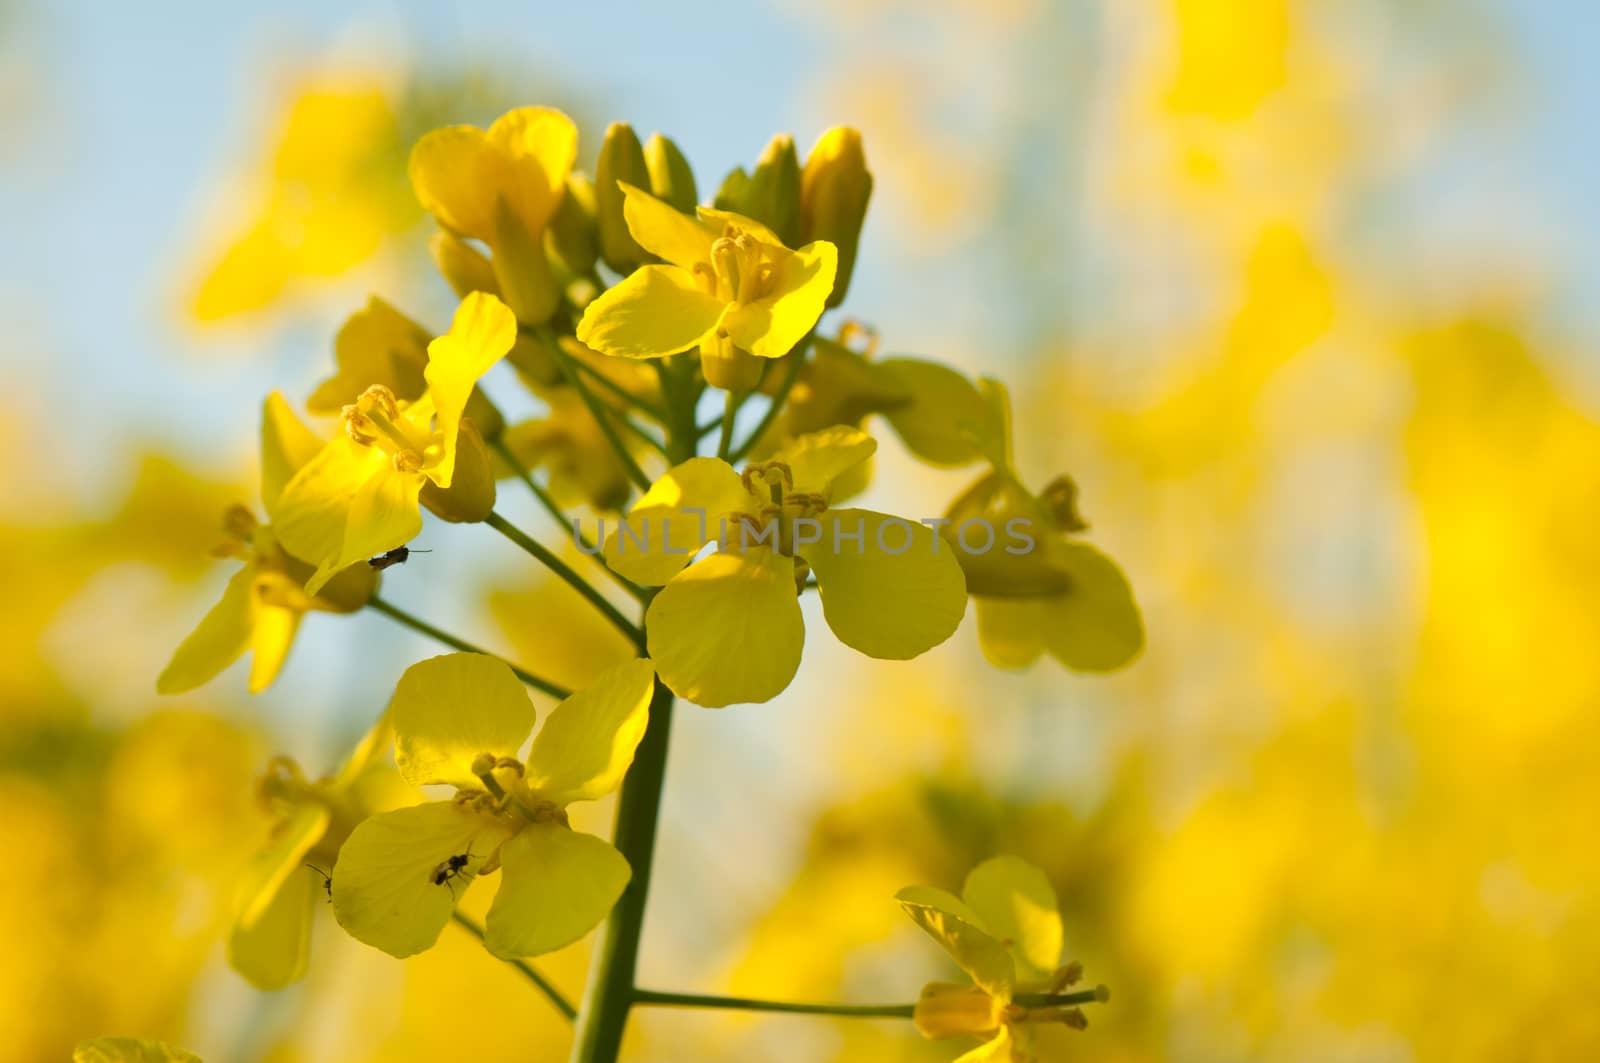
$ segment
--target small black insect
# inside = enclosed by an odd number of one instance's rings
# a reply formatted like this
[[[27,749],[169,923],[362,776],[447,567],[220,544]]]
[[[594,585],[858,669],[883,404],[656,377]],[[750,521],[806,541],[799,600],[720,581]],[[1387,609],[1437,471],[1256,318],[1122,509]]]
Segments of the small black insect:
[[[432,550],[413,549],[403,545],[393,549],[380,556],[369,559],[368,563],[373,569],[380,570],[386,569],[394,565],[405,563],[412,553],[428,553]]]
[[[449,885],[453,895],[453,880],[463,873],[470,859],[470,846],[467,852],[452,855],[436,866],[431,874],[430,881],[435,885]]]
[[[323,879],[323,886],[327,895],[329,903],[331,900],[331,872],[326,871],[314,864],[307,863],[305,866],[318,873]]]

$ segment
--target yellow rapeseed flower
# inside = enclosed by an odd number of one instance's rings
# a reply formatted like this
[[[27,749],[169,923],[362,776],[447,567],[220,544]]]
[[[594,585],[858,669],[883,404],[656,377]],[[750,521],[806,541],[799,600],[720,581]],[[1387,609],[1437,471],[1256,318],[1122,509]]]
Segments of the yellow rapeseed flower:
[[[838,486],[875,451],[876,441],[857,429],[838,427],[791,440],[768,461],[747,466],[742,475],[720,459],[699,456],[670,469],[638,500],[604,545],[605,560],[618,572],[643,585],[662,586],[646,613],[649,650],[662,679],[674,692],[706,707],[768,700],[788,686],[800,662],[804,633],[797,591],[811,570],[816,573],[825,619],[840,640],[867,655],[883,659],[911,659],[944,641],[958,627],[966,606],[965,583],[953,550],[924,525],[863,509],[830,509]],[[714,539],[720,550],[690,565],[690,557]]]
[[[386,717],[365,736],[336,774],[309,781],[290,757],[273,758],[259,786],[260,796],[277,818],[269,841],[248,864],[239,881],[234,918],[227,945],[228,963],[258,989],[280,989],[304,976],[309,956],[312,922],[318,902],[331,895],[331,882],[326,878],[351,830],[372,810],[367,793],[378,754],[386,747],[390,731]]]
[[[461,302],[449,332],[428,344],[424,394],[413,402],[400,401],[388,387],[375,384],[342,410],[346,432],[332,440],[305,464],[285,486],[272,515],[279,539],[290,553],[317,566],[305,589],[314,594],[344,567],[402,545],[422,530],[419,497],[427,484],[450,489],[457,472],[458,443],[464,438],[462,416],[477,380],[512,348],[518,327],[512,313],[496,297],[478,291]]]
[[[279,674],[304,614],[309,611],[352,612],[362,607],[376,589],[376,573],[365,565],[335,570],[311,593],[302,588],[313,573],[309,565],[285,552],[272,526],[260,524],[247,508],[235,505],[225,514],[224,525],[229,538],[218,552],[245,562],[227,585],[221,598],[177,649],[156,683],[159,694],[178,694],[207,683],[248,650],[253,654],[248,688],[256,694],[267,688]],[[264,403],[262,430],[262,496],[269,513],[275,508],[286,481],[315,455],[322,442],[298,419],[282,396],[274,391]]]
[[[566,806],[606,795],[620,786],[647,723],[655,676],[649,660],[635,659],[611,668],[589,686],[565,699],[543,723],[525,760],[517,757],[535,723],[535,709],[522,685],[504,662],[480,654],[456,653],[418,662],[402,676],[391,705],[398,769],[409,783],[457,786],[456,797],[381,813],[358,825],[340,851],[331,882],[335,917],[353,937],[395,956],[407,957],[432,947],[461,894],[478,875],[499,868],[503,878],[485,921],[485,944],[496,956],[515,957],[544,954],[574,942],[603,921],[632,876],[628,862],[609,842],[569,827]]]
[[[524,106],[501,115],[486,131],[465,124],[433,130],[418,141],[410,155],[409,172],[416,197],[440,225],[457,236],[479,240],[491,247],[493,268],[500,295],[525,325],[547,321],[559,304],[560,293],[544,251],[544,233],[563,197],[566,180],[577,153],[577,130],[571,119],[556,109]]]
[[[985,1043],[961,1056],[955,1063],[1035,1063],[1058,1030],[1086,1025],[1078,1008],[1053,1005],[1026,1008],[1013,1000],[1020,993],[1058,993],[1078,979],[1078,965],[1058,966],[1064,937],[1054,892],[1042,871],[1018,857],[1002,856],[985,861],[969,873],[960,898],[938,888],[918,886],[901,890],[896,898],[915,923],[937,941],[971,980],[971,984],[935,982],[925,986],[914,1011],[914,1023],[927,1038],[978,1037]],[[1064,1058],[1051,1051],[1043,1059]]]
[[[665,263],[642,266],[589,304],[575,334],[580,341],[607,355],[634,358],[658,358],[699,347],[707,381],[722,388],[743,389],[754,386],[760,367],[748,357],[773,359],[787,354],[813,327],[824,310],[835,279],[838,254],[833,244],[821,239],[792,251],[765,225],[736,213],[701,207],[693,218],[642,190],[623,183],[625,217],[634,240]]]
[[[78,1043],[73,1052],[72,1063],[201,1063],[200,1057],[186,1051],[174,1048],[160,1041],[119,1036],[92,1038]]]

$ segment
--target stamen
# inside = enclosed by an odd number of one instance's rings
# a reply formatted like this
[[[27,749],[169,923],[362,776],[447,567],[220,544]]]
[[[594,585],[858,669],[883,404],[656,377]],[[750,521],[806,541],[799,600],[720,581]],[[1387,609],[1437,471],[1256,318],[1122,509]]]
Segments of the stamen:
[[[411,450],[396,450],[392,456],[392,463],[395,470],[401,473],[419,473],[423,465],[422,456]]]
[[[239,504],[231,504],[223,511],[222,529],[229,537],[246,543],[250,542],[259,525],[257,518],[247,507]]]
[[[392,390],[384,385],[376,384],[368,387],[362,394],[358,400],[358,405],[365,405],[391,420],[398,416],[399,412],[398,402]]]
[[[348,404],[341,408],[341,416],[346,434],[356,443],[363,446],[370,446],[376,442],[375,427],[372,423],[360,410],[356,404]]]

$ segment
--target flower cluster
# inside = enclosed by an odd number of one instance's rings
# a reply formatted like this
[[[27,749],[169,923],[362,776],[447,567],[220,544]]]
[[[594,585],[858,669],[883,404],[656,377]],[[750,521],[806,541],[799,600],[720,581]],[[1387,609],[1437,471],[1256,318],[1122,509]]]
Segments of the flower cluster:
[[[1127,664],[1143,642],[1138,610],[1116,565],[1086,544],[1070,478],[1031,494],[1014,467],[1005,389],[920,358],[876,356],[876,333],[852,320],[823,321],[846,297],[872,182],[859,133],[831,129],[803,160],[784,136],[701,204],[688,160],[660,134],[643,145],[624,124],[607,130],[592,179],[577,171],[578,130],[563,113],[531,106],[507,113],[485,130],[462,125],[429,132],[412,149],[408,174],[417,200],[439,226],[430,249],[457,302],[449,328],[438,335],[376,296],[338,332],[333,373],[306,398],[306,411],[332,421],[311,429],[281,394],[267,398],[262,427],[262,522],[242,507],[228,512],[226,552],[244,565],[157,682],[163,693],[196,688],[250,648],[253,692],[277,676],[304,613],[377,611],[460,650],[407,668],[374,729],[336,774],[311,782],[291,760],[275,759],[260,787],[279,827],[244,877],[229,959],[256,986],[275,989],[303,975],[319,892],[350,936],[400,958],[431,948],[450,919],[475,927],[456,907],[477,877],[501,875],[480,936],[493,955],[520,960],[570,945],[613,916],[619,929],[603,938],[583,1042],[605,1059],[634,993],[605,973],[633,968],[674,696],[708,708],[771,700],[788,688],[802,664],[804,597],[815,588],[823,621],[844,644],[873,659],[914,659],[949,639],[974,599],[983,653],[998,666],[1024,667],[1045,651],[1069,668],[1096,672]],[[406,559],[428,510],[443,521],[487,525],[577,590],[568,607],[597,610],[639,653],[573,691],[470,646],[379,596],[380,571]],[[929,1035],[970,1033],[992,1038],[985,1059],[1020,1058],[1038,1023],[1075,1023],[1082,1013],[1057,1004],[1023,1007],[1020,993],[1058,994],[1067,984],[1053,899],[1041,874],[1014,860],[975,870],[964,902],[928,890],[902,893],[902,904],[973,976],[975,987],[929,987],[916,1018]],[[937,468],[988,467],[938,518],[900,517],[850,504],[873,483],[879,417],[911,458]],[[539,542],[496,510],[499,479],[519,479],[589,558]],[[567,809],[622,789],[615,842],[572,828]],[[509,424],[487,392],[520,383],[544,409],[533,419]],[[391,734],[399,779],[454,792],[428,801],[375,784]],[[568,510],[584,506],[614,523],[590,542]],[[538,729],[528,687],[560,701]],[[991,550],[996,526],[1024,547]]]

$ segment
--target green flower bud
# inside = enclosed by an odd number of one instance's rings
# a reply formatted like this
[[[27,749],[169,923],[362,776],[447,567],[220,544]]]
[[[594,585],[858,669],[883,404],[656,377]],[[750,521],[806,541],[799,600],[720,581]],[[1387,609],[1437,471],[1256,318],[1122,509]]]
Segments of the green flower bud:
[[[495,475],[490,453],[483,439],[470,419],[463,419],[458,437],[455,467],[450,488],[440,488],[430,480],[425,483],[419,499],[429,510],[444,520],[457,523],[469,523],[483,521],[494,508],[496,497]]]
[[[744,207],[739,211],[766,225],[775,232],[786,246],[797,248],[801,241],[801,198],[802,176],[793,138],[786,134],[779,134],[771,140],[761,155],[744,191]]]
[[[645,145],[644,154],[650,177],[649,187],[654,195],[684,213],[693,214],[698,201],[695,181],[690,165],[674,142],[659,133],[654,133]]]
[[[599,253],[597,231],[595,186],[586,175],[574,172],[568,175],[564,194],[547,230],[547,239],[553,251],[572,275],[585,275],[593,269]]]
[[[493,268],[502,301],[513,311],[519,323],[531,326],[541,324],[552,316],[559,305],[560,292],[544,250],[544,240],[529,234],[517,216],[501,201],[496,208]]]
[[[842,303],[850,281],[872,186],[872,175],[867,169],[860,132],[852,128],[839,126],[825,132],[810,152],[801,177],[801,241],[828,240],[837,246],[839,258],[835,285],[826,305],[832,308]]]
[[[629,124],[617,122],[608,127],[601,150],[596,175],[596,220],[598,228],[600,255],[607,265],[618,273],[627,274],[645,262],[648,256],[630,234],[623,212],[624,196],[618,182],[623,181],[641,188],[651,187],[651,178],[640,143]]]

